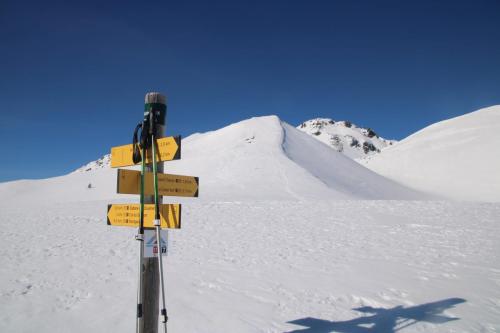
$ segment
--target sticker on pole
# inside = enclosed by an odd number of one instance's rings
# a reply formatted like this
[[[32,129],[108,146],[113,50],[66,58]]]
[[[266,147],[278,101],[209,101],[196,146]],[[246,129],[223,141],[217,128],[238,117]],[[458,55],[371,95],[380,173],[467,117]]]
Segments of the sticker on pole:
[[[156,230],[144,230],[144,258],[150,258],[157,257],[159,251],[161,251],[162,256],[168,256],[168,234],[167,230],[161,230],[160,235],[160,240],[162,246],[158,247],[156,235]]]

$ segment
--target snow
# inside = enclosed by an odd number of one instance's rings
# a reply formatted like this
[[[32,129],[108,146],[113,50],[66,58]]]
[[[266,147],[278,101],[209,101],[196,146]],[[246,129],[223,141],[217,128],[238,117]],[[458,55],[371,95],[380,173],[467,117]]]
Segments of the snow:
[[[500,106],[492,106],[458,117],[436,123],[421,130],[385,150],[380,154],[372,157],[364,162],[367,167],[382,175],[413,188],[458,200],[487,201],[500,201],[500,155],[498,151],[500,144]]]
[[[166,173],[200,176],[200,196],[212,200],[237,200],[256,199],[260,200],[319,199],[406,199],[427,198],[426,195],[402,186],[371,171],[280,120],[275,116],[253,118],[236,123],[215,131],[191,136],[182,140],[182,160],[168,162],[165,167]],[[52,202],[133,198],[134,196],[116,195],[116,170],[110,169],[109,164],[105,167],[99,167],[86,172],[74,172],[66,176],[36,181],[21,181],[6,183],[0,186],[0,194],[6,201],[33,200]],[[48,186],[53,193],[49,196],[45,195]],[[89,183],[95,188],[91,191],[87,188]]]
[[[402,332],[494,332],[500,330],[500,227],[497,220],[500,213],[500,204],[470,204],[447,202],[331,200],[284,201],[208,202],[193,200],[183,208],[183,229],[169,232],[169,254],[165,263],[170,332],[280,332],[306,329],[289,323],[297,320],[317,328],[313,332],[363,332],[363,325],[377,325],[373,332],[390,332],[409,324]],[[138,243],[133,239],[135,229],[107,226],[105,221],[106,201],[87,202],[41,205],[32,202],[28,209],[2,205],[1,210],[3,237],[1,251],[0,332],[134,332]]]
[[[495,332],[500,330],[500,231],[500,203],[433,201],[431,197],[407,188],[376,174],[307,135],[271,116],[251,119],[209,133],[197,134],[183,140],[182,160],[166,163],[165,172],[200,176],[200,198],[164,198],[164,202],[183,202],[183,229],[169,231],[169,254],[165,262],[169,332]],[[38,181],[17,181],[0,184],[0,220],[3,238],[0,250],[0,332],[134,332],[137,282],[138,247],[134,228],[114,227],[106,225],[106,209],[109,202],[138,202],[137,196],[116,194],[116,171],[102,166],[90,170]]]
[[[386,199],[405,199],[424,198],[424,195],[413,191],[387,179],[379,177],[374,173],[369,173],[369,171],[341,153],[337,152],[306,135],[287,124],[283,124],[285,138],[283,146],[285,153],[289,158],[302,167],[330,188],[346,193],[355,198]]]
[[[108,154],[95,161],[90,162],[74,171],[75,172],[85,172],[98,169],[108,168],[110,164],[111,158],[111,156],[112,155]]]

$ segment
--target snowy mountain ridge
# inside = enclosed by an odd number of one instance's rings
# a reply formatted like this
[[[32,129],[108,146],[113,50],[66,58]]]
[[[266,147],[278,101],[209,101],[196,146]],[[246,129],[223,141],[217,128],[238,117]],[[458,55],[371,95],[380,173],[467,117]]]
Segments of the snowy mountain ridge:
[[[72,172],[86,172],[101,169],[105,169],[110,167],[111,154],[107,154],[102,157],[94,161],[92,161],[75,170],[75,171]]]
[[[166,173],[198,176],[200,180],[200,198],[208,200],[242,200],[255,199],[260,200],[349,199],[399,199],[408,200],[429,198],[426,194],[408,188],[377,174],[281,120],[276,116],[265,116],[244,120],[214,131],[190,136],[182,140],[182,159],[168,162],[164,165]],[[91,163],[68,175],[38,181],[12,182],[0,187],[0,196],[5,190],[24,196],[25,188],[30,187],[29,198],[46,199],[37,195],[48,185],[53,189],[57,188],[58,200],[65,202],[68,200],[113,199],[121,197],[116,192],[116,169],[109,168],[109,155]],[[16,196],[9,196],[9,200],[16,200]],[[89,183],[93,190],[89,191]]]
[[[383,149],[397,142],[396,140],[390,140],[380,137],[370,128],[366,128],[360,127],[348,121],[338,121],[328,118],[316,118],[304,122],[296,128],[310,135],[341,153],[352,159],[359,159],[379,153]],[[86,172],[96,170],[109,168],[110,164],[110,154],[107,154],[96,160],[90,162],[73,171],[74,172]],[[195,135],[200,135],[200,133],[196,133]]]
[[[358,127],[350,122],[321,118],[312,119],[294,128],[274,116],[252,118],[212,132],[194,134],[183,140],[183,160],[191,150],[190,143],[201,146],[193,149],[193,154],[205,157],[197,159],[199,173],[213,179],[214,173],[230,188],[242,187],[242,179],[254,179],[247,184],[251,192],[263,182],[273,183],[262,193],[274,193],[281,198],[286,191],[295,198],[306,192],[313,197],[330,197],[330,191],[348,193],[362,191],[361,197],[375,198],[386,191],[386,186],[382,185],[380,192],[372,185],[366,186],[364,177],[373,180],[378,177],[368,176],[366,168],[383,177],[385,181],[389,179],[408,188],[448,198],[477,201],[500,201],[500,177],[497,171],[500,167],[500,159],[497,154],[492,154],[500,144],[500,106],[493,106],[458,117],[433,124],[398,142],[381,138],[371,129]],[[76,170],[75,174],[109,169],[110,156],[106,155],[96,161],[91,162]],[[276,165],[287,164],[286,171],[278,172]],[[352,166],[345,159],[361,163],[363,171],[359,170],[360,165]],[[325,193],[325,186],[314,186],[318,179],[330,189]],[[226,161],[215,167],[215,158]],[[180,165],[185,165],[188,170],[192,165],[181,160]],[[176,161],[167,163],[169,168],[178,165]],[[307,172],[295,174],[298,168]],[[235,160],[228,160],[225,155],[233,156]],[[202,164],[210,165],[209,169],[203,169]],[[234,167],[228,174],[229,164]],[[304,183],[303,191],[298,183]],[[255,146],[260,149],[248,149]],[[211,151],[213,156],[206,155]]]
[[[467,114],[435,123],[411,135],[380,153],[360,161],[361,164],[380,174],[412,188],[459,200],[486,201],[500,202],[500,156],[497,152],[500,145],[500,104],[478,110]]]
[[[396,143],[396,140],[389,140],[381,137],[370,128],[366,128],[360,127],[348,121],[338,121],[328,118],[316,118],[304,122],[296,128],[312,136],[318,140],[326,144],[334,149],[355,160],[361,159],[379,153],[383,149]]]

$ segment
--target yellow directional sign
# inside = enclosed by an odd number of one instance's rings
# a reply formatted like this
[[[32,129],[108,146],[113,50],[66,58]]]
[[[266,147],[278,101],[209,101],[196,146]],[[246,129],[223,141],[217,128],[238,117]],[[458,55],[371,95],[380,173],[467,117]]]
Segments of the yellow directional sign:
[[[158,150],[157,153],[157,161],[160,162],[180,159],[181,151],[181,139],[179,135],[175,137],[165,137],[156,140]],[[119,146],[111,148],[111,167],[120,167],[135,165],[132,158],[133,154],[133,144]],[[150,163],[152,162],[151,149],[148,149],[145,162]]]
[[[158,189],[159,195],[170,196],[193,197],[198,197],[199,179],[198,177],[185,176],[168,174],[164,174],[158,173]],[[124,194],[140,194],[140,189],[141,175],[140,171],[120,169],[119,168],[117,178],[117,193]],[[153,178],[153,173],[149,172],[145,172],[144,183],[144,195],[154,195]]]
[[[119,226],[138,227],[140,219],[140,204],[108,204],[107,225]],[[160,204],[160,212],[161,228],[166,228],[181,229],[181,204]],[[154,228],[154,204],[144,204],[144,228]]]

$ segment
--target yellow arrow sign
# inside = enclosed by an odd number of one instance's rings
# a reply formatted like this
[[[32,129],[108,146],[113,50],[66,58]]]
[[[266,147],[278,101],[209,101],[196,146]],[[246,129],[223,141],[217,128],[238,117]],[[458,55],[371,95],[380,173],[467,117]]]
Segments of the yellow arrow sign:
[[[108,225],[119,226],[138,227],[140,219],[140,208],[139,204],[108,204],[107,223]],[[166,228],[181,229],[181,204],[160,204],[160,212],[161,228]],[[144,228],[154,228],[154,204],[144,204]]]
[[[158,176],[158,189],[159,195],[170,196],[193,197],[198,197],[199,179],[198,177],[185,176],[159,173]],[[140,185],[141,175],[140,171],[120,169],[119,168],[117,176],[117,193],[124,194],[140,194]],[[154,195],[153,173],[149,172],[145,172],[144,193],[146,195]]]
[[[181,139],[180,135],[175,137],[165,137],[156,140],[158,150],[157,159],[158,162],[174,160],[180,159],[181,151]],[[130,166],[135,164],[132,159],[133,153],[133,144],[125,145],[111,148],[111,167],[117,167]],[[150,163],[152,162],[151,149],[148,149],[145,162]]]

